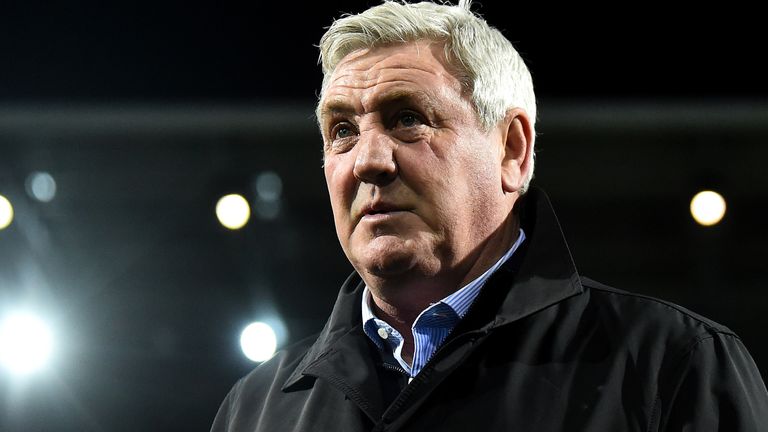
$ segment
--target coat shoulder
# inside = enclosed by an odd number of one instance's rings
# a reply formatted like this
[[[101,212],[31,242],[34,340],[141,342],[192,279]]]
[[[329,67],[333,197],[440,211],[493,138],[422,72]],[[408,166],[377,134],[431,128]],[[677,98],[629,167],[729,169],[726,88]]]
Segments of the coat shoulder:
[[[621,290],[587,278],[582,278],[582,284],[588,294],[590,309],[616,331],[622,331],[633,337],[643,334],[675,344],[688,345],[697,343],[704,339],[717,336],[739,338],[736,334],[726,326],[672,302],[649,296]]]
[[[238,385],[244,391],[262,391],[275,386],[279,389],[294,371],[305,357],[316,340],[319,335],[315,334],[292,343],[281,349],[270,359],[260,364],[241,379]]]

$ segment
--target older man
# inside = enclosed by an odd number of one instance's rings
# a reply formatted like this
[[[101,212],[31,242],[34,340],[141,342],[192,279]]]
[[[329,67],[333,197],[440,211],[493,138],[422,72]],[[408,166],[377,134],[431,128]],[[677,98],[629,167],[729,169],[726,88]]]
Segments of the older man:
[[[752,360],[737,336],[728,329],[673,304],[609,288],[578,275],[546,197],[538,190],[527,191],[533,170],[535,103],[529,71],[508,40],[469,11],[469,2],[453,5],[387,3],[336,21],[320,41],[324,80],[317,115],[324,143],[325,171],[339,242],[356,272],[344,283],[330,319],[318,337],[290,346],[237,383],[226,399],[213,426],[214,431],[428,431],[506,430],[537,431],[755,431],[768,429],[768,393]]]

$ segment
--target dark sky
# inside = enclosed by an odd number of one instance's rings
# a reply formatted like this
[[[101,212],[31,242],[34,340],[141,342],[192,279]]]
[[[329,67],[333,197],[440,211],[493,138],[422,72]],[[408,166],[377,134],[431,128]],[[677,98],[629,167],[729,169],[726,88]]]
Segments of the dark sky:
[[[128,2],[0,2],[0,102],[53,101],[117,102],[124,101],[226,101],[250,103],[268,99],[311,99],[319,86],[320,76],[314,44],[339,12],[358,12],[376,1],[340,1],[301,3],[249,1],[223,2],[153,2],[143,0]],[[530,64],[540,96],[570,98],[690,98],[713,97],[764,98],[768,95],[767,68],[761,59],[764,37],[755,22],[759,14],[731,5],[712,8],[664,5],[644,2],[642,6],[624,6],[620,9],[575,6],[566,8],[501,6],[504,2],[475,2],[474,7],[514,42]]]

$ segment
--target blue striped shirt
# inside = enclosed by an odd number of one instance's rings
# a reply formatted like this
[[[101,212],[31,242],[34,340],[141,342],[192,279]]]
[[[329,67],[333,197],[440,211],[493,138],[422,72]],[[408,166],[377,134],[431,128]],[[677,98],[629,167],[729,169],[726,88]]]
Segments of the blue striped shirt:
[[[414,342],[414,349],[412,365],[408,364],[402,357],[404,339],[400,333],[384,321],[376,317],[371,308],[371,293],[366,285],[362,300],[362,320],[365,333],[381,350],[390,352],[403,369],[413,377],[418,374],[460,320],[465,315],[486,281],[499,267],[511,257],[525,239],[525,234],[521,228],[518,238],[509,250],[492,266],[481,275],[457,291],[437,302],[432,304],[418,315],[412,326],[412,331]]]

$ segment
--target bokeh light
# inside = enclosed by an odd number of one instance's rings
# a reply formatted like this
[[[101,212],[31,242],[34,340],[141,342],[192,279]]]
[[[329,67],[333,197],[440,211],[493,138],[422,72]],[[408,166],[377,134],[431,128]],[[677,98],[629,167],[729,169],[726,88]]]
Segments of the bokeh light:
[[[13,207],[8,199],[1,195],[0,196],[0,230],[1,230],[7,227],[12,223],[14,215]]]
[[[27,177],[26,186],[27,193],[33,198],[41,202],[50,202],[55,197],[57,189],[57,184],[53,177],[48,172],[33,172]]]
[[[264,201],[276,201],[281,198],[282,190],[282,179],[278,174],[272,171],[266,171],[259,174],[257,177],[255,186],[258,198]]]
[[[26,312],[14,312],[5,317],[0,324],[0,363],[13,374],[24,375],[40,370],[46,366],[53,350],[53,338],[50,329],[41,319],[34,315]]]
[[[708,190],[697,193],[692,199],[690,205],[690,211],[692,216],[697,223],[704,226],[711,226],[720,222],[723,218],[726,211],[726,202],[722,195],[714,191]]]
[[[219,199],[216,206],[216,214],[218,219],[223,226],[229,229],[234,230],[240,229],[247,224],[251,214],[250,207],[247,201],[242,195],[236,194],[229,194]]]
[[[242,331],[240,339],[241,348],[246,357],[255,362],[261,362],[267,360],[273,356],[277,347],[277,340],[276,335],[272,327],[267,324],[260,322],[253,322]]]

